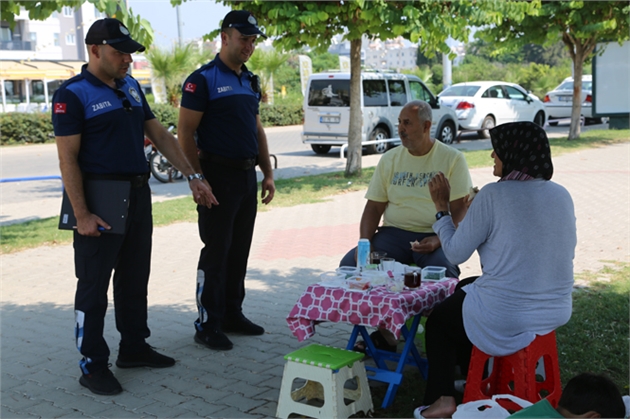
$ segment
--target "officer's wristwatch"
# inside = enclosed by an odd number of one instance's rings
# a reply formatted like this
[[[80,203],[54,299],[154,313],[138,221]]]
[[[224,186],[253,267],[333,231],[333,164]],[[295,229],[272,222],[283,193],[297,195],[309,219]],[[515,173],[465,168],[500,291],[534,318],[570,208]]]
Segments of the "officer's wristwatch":
[[[202,174],[198,173],[193,173],[195,174],[188,175],[187,178],[189,182],[195,179],[204,180],[204,176]]]
[[[440,220],[441,218],[445,216],[449,216],[451,215],[449,211],[438,211],[435,216],[436,220]]]

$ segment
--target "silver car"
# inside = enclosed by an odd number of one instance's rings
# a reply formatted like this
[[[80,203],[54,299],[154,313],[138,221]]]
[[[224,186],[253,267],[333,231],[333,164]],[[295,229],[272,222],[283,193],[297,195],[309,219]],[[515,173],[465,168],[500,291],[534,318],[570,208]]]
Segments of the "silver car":
[[[572,109],[573,97],[574,81],[572,77],[568,77],[558,86],[553,90],[547,93],[543,100],[544,105],[547,112],[550,125],[558,125],[558,119],[570,118]],[[592,75],[583,75],[582,80],[581,103],[581,116],[585,118],[585,123],[602,123],[601,118],[592,118]]]

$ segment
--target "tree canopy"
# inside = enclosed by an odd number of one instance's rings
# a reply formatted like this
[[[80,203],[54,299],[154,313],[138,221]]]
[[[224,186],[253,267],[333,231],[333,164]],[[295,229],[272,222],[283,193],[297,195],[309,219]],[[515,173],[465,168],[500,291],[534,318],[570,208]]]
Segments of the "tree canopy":
[[[543,1],[534,9],[529,10],[521,19],[515,20],[502,13],[519,4],[517,0],[510,0],[497,5],[497,20],[476,34],[484,40],[493,44],[495,48],[494,55],[500,55],[512,52],[530,43],[547,46],[562,41],[566,47],[573,62],[574,91],[571,123],[569,139],[576,139],[580,133],[581,91],[584,62],[591,57],[598,42],[621,42],[630,39],[629,25],[630,5],[629,1]]]
[[[308,46],[324,52],[331,43],[334,36],[340,35],[350,42],[351,76],[350,118],[348,140],[348,157],[345,176],[359,175],[361,171],[361,143],[362,117],[360,111],[360,56],[361,40],[363,36],[379,38],[385,40],[401,36],[413,42],[419,42],[423,51],[429,56],[437,52],[452,53],[445,41],[449,37],[466,40],[470,30],[468,18],[477,19],[483,16],[485,8],[490,11],[502,0],[490,0],[481,3],[470,0],[447,2],[430,0],[398,1],[375,0],[319,1],[289,1],[277,2],[261,0],[246,1],[236,0],[222,0],[223,4],[239,9],[247,9],[255,15],[266,34],[274,38],[274,46],[286,50],[298,50]],[[532,7],[527,1],[513,7],[519,14]],[[214,31],[207,36],[214,37],[219,31]],[[480,8],[478,4],[484,4],[484,9]]]
[[[74,8],[80,7],[86,2],[94,5],[99,11],[104,12],[109,16],[114,17],[121,21],[129,30],[133,38],[144,45],[151,45],[154,37],[153,31],[149,22],[139,16],[134,16],[132,9],[127,9],[126,0],[45,0],[41,1],[25,0],[0,0],[0,15],[2,19],[8,22],[12,29],[15,24],[15,17],[19,15],[22,9],[27,10],[30,20],[44,20],[51,16],[54,11],[60,12],[65,5]]]

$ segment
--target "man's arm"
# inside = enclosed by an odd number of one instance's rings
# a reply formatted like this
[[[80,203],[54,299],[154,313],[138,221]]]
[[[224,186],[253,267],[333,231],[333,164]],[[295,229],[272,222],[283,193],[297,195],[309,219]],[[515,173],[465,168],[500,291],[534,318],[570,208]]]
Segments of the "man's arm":
[[[387,206],[388,202],[376,202],[378,201],[367,200],[362,216],[360,224],[360,238],[365,238],[371,240],[376,232],[382,216]]]
[[[271,163],[270,156],[266,134],[262,125],[259,114],[256,117],[258,145],[259,152],[258,159],[258,163],[264,177],[261,183],[261,198],[263,203],[267,204],[272,201],[275,193],[275,184],[273,178],[273,169]]]
[[[151,140],[165,157],[186,177],[195,173],[200,173],[200,171],[195,171],[179,145],[177,139],[160,124],[156,118],[148,120],[144,123],[145,133]],[[189,182],[189,186],[193,194],[194,201],[199,205],[210,207],[218,204],[207,183],[198,179],[195,179]]]
[[[180,107],[178,125],[177,129],[178,133],[178,141],[186,157],[196,172],[201,173],[201,167],[199,161],[197,147],[194,136],[203,116],[203,112],[199,111],[195,111],[184,107]]]
[[[71,203],[77,222],[77,230],[79,234],[87,236],[101,236],[98,227],[100,226],[106,229],[112,228],[97,215],[90,212],[86,202],[83,185],[83,177],[78,162],[78,157],[81,141],[81,135],[77,134],[70,136],[56,136],[55,139],[57,147],[60,165],[60,169],[65,190]]]

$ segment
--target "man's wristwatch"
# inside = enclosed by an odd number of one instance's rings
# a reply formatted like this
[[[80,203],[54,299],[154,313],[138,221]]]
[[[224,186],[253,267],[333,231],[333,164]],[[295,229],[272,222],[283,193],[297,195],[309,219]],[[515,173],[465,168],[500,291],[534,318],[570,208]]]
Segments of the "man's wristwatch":
[[[449,216],[451,215],[449,211],[438,211],[435,216],[436,220],[440,220],[441,218],[445,216]]]
[[[188,174],[187,179],[189,182],[195,179],[204,180],[204,176],[202,174],[198,173],[194,173],[194,174],[189,175]]]

